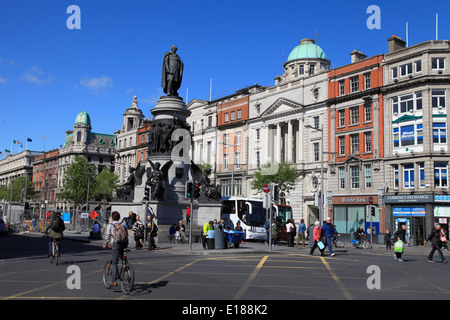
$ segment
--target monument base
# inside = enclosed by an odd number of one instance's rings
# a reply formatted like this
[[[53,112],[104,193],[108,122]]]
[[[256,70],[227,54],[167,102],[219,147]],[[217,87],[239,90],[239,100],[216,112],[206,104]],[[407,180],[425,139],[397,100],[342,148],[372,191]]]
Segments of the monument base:
[[[145,224],[147,223],[147,213],[150,212],[153,216],[155,222],[158,227],[158,235],[155,239],[155,243],[167,243],[169,240],[168,235],[169,235],[168,231],[171,225],[175,224],[178,225],[181,219],[186,228],[186,234],[189,235],[189,228],[186,221],[186,212],[189,205],[190,207],[189,201],[186,200],[181,202],[176,203],[157,201],[149,201],[148,204],[149,211],[146,210],[146,203],[114,202],[111,205],[111,210],[119,212],[121,216],[121,220],[125,217],[127,217],[130,210],[138,215],[141,222]],[[194,203],[190,221],[192,225],[193,234],[200,232],[201,234],[201,229],[204,224],[215,219],[220,222],[221,216],[221,202],[208,202]]]

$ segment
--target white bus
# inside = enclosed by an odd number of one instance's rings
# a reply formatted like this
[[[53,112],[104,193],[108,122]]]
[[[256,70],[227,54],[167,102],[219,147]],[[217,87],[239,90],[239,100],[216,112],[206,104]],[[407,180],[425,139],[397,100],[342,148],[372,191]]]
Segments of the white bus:
[[[266,214],[266,210],[263,206],[263,199],[258,199],[223,196],[222,199],[222,212],[221,216],[225,223],[225,227],[229,227],[233,230],[239,220],[244,232],[243,239],[247,240],[251,239],[256,240],[266,240],[266,229],[263,227],[267,219]],[[292,219],[292,206],[273,204],[273,217],[277,218],[278,225],[278,239],[286,239],[285,223],[288,219]]]

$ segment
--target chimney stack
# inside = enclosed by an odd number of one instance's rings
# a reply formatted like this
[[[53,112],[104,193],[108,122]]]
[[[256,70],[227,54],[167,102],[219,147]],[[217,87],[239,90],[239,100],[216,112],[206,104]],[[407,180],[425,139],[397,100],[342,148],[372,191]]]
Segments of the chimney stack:
[[[388,39],[389,47],[388,53],[391,53],[399,50],[405,48],[406,42],[400,38],[394,35]]]
[[[351,63],[353,63],[358,62],[364,60],[367,56],[362,53],[361,51],[355,50],[354,51],[350,53],[351,57]]]

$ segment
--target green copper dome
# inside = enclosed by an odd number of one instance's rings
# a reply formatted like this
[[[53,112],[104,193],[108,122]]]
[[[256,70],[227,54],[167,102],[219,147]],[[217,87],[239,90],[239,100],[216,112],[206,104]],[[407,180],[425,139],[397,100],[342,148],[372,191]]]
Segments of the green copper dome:
[[[318,58],[323,59],[327,59],[326,55],[320,47],[316,45],[313,39],[306,38],[301,40],[299,44],[292,50],[286,62],[287,62],[299,59],[316,59]]]
[[[83,111],[78,114],[75,121],[75,125],[84,125],[91,126],[90,116],[89,116],[87,112],[83,110]]]

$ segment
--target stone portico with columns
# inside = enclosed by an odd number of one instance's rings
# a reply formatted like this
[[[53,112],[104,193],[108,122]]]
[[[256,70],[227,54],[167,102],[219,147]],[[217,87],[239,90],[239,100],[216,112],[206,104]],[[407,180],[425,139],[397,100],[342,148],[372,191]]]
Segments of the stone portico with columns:
[[[268,163],[290,162],[302,173],[294,189],[285,195],[281,195],[282,201],[292,206],[294,219],[297,223],[302,218],[308,223],[313,223],[318,217],[319,210],[314,201],[316,192],[320,190],[321,149],[323,143],[324,151],[328,150],[327,134],[321,139],[321,127],[326,133],[328,128],[326,100],[328,96],[327,73],[330,63],[322,49],[314,43],[313,39],[303,39],[298,46],[293,49],[284,65],[284,74],[275,78],[275,86],[267,87],[250,96],[248,129],[249,143],[249,156],[248,179],[251,180],[257,168]],[[251,197],[260,196],[260,190],[250,190],[251,183],[247,183],[249,189],[247,194]],[[326,185],[327,159],[324,155],[324,189],[327,190]],[[324,212],[328,212],[326,200]],[[309,125],[314,128],[306,128],[305,125]]]

